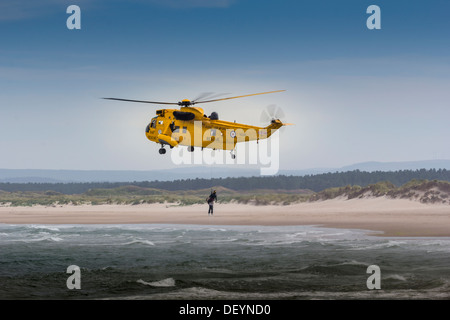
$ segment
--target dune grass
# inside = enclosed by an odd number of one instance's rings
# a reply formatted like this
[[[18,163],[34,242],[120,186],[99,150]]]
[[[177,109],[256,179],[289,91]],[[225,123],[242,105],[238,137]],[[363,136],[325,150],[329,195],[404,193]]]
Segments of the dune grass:
[[[450,183],[445,181],[412,180],[402,186],[398,187],[387,181],[380,182],[363,187],[357,185],[326,189],[317,193],[307,190],[252,190],[244,192],[239,192],[218,186],[212,189],[217,190],[219,203],[236,203],[258,205],[286,205],[308,201],[317,201],[333,199],[340,197],[349,199],[386,196],[392,198],[410,199],[426,203],[450,203]],[[105,204],[136,205],[158,203],[169,203],[182,206],[205,203],[211,189],[172,191],[150,188],[145,188],[132,185],[109,189],[93,189],[81,194],[68,195],[53,191],[34,192],[28,191],[8,192],[0,191],[0,206],[31,206],[38,205],[47,206],[70,205],[101,205]]]

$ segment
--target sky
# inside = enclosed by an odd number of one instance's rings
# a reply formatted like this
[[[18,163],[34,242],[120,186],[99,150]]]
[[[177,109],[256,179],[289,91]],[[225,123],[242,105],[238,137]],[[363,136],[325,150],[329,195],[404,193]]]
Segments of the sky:
[[[392,162],[450,158],[450,38],[450,3],[446,0],[417,1],[353,0],[280,1],[258,0],[89,0],[2,0],[0,10],[0,169],[141,170],[169,169],[176,167],[169,155],[158,155],[160,146],[146,139],[144,131],[158,106],[101,100],[106,97],[175,102],[185,98],[192,99],[204,92],[226,93],[230,96],[284,89],[284,92],[202,105],[206,113],[218,112],[220,119],[261,126],[260,115],[267,106],[274,104],[283,110],[285,121],[295,124],[282,129],[279,149],[280,169],[334,168],[366,161]],[[68,5],[78,5],[81,10],[81,29],[68,30],[66,23],[71,14],[65,13]],[[372,4],[380,7],[381,29],[368,29],[366,22],[371,15],[365,11]]]

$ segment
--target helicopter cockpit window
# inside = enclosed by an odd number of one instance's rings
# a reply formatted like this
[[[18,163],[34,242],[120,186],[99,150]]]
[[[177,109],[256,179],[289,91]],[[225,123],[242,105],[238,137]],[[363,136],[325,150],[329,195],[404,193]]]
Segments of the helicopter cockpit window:
[[[151,128],[155,128],[156,126],[156,121],[154,118],[151,123]]]

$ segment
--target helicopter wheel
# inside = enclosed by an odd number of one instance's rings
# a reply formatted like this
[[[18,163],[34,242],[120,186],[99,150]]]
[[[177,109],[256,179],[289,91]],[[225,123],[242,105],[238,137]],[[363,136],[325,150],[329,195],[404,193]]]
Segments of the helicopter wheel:
[[[161,154],[165,154],[166,153],[166,149],[165,149],[161,147],[159,150],[160,155]]]
[[[188,149],[189,152],[193,152],[194,150],[194,146],[189,146]]]
[[[232,150],[230,154],[231,154],[231,157],[233,160],[236,159],[236,154],[234,153],[233,152]]]

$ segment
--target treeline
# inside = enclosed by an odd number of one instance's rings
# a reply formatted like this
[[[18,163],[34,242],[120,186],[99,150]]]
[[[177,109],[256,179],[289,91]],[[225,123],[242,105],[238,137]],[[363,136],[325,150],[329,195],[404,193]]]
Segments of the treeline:
[[[93,189],[100,189],[116,188],[127,185],[132,185],[145,188],[152,188],[172,191],[183,190],[193,190],[202,189],[220,186],[238,191],[265,189],[278,190],[276,189],[286,190],[307,189],[317,192],[330,188],[339,187],[350,185],[358,185],[363,187],[383,181],[388,181],[396,186],[400,186],[414,179],[419,180],[435,180],[450,181],[450,170],[443,169],[417,170],[384,171],[366,172],[357,170],[353,171],[328,173],[312,175],[298,176],[287,176],[283,175],[273,176],[247,177],[222,178],[204,179],[192,179],[169,181],[124,182],[66,183],[28,183],[24,184],[16,183],[0,183],[0,190],[11,192],[29,191],[38,192],[53,191],[65,194],[81,194]]]

